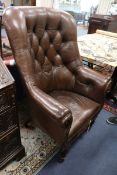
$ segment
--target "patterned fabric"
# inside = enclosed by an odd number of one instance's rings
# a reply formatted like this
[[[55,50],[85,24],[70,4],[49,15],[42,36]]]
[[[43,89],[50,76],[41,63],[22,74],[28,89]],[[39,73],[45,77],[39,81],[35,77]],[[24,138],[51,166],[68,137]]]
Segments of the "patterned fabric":
[[[117,65],[117,34],[115,33],[98,30],[93,34],[87,34],[80,37],[78,37],[78,43],[80,54],[83,60],[90,63],[93,63],[93,69],[103,74],[111,76],[114,70]],[[104,108],[105,109],[110,112],[117,114],[117,105],[115,105],[112,103],[108,101],[105,101]]]
[[[49,137],[48,135],[43,132],[38,128],[36,128],[32,130],[25,127],[24,126],[25,121],[28,115],[27,106],[25,100],[23,101],[18,106],[20,113],[19,111],[20,124],[21,140],[24,147],[25,147],[26,155],[24,158],[19,161],[15,161],[15,160],[11,162],[1,171],[0,170],[0,175],[32,175],[37,171],[39,172],[44,165],[57,153],[58,149],[58,148],[54,140]]]
[[[117,105],[116,107],[112,106],[107,103],[105,103],[103,108],[108,111],[112,113],[117,115]]]
[[[1,171],[0,172],[1,175],[31,175],[37,171],[39,172],[39,171],[57,152],[57,147],[54,141],[47,135],[37,128],[34,130],[30,130],[25,128],[21,128],[21,139],[26,151],[26,156],[22,159],[19,161],[15,161],[15,160],[11,162]]]
[[[117,34],[115,34],[111,32],[107,32],[99,30],[97,30],[96,33],[92,34],[82,35],[84,36],[78,37],[78,44],[81,57],[82,55],[83,60],[87,61],[94,64],[98,65],[102,67],[104,67],[108,65],[113,72],[113,70],[117,65],[117,58],[116,60],[117,54]]]

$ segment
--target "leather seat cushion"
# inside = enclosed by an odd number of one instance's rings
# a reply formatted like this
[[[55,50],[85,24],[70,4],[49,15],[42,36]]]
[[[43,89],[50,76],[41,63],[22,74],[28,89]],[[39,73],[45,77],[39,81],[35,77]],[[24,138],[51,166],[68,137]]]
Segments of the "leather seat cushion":
[[[95,116],[99,111],[101,107],[101,105],[81,95],[68,91],[54,91],[50,93],[50,95],[61,103],[65,106],[71,110],[73,118],[73,121],[72,126],[69,133],[69,139],[71,140],[73,137],[81,131],[81,133],[84,127],[85,129],[88,125],[89,121],[95,117]],[[75,132],[75,135],[74,134]]]

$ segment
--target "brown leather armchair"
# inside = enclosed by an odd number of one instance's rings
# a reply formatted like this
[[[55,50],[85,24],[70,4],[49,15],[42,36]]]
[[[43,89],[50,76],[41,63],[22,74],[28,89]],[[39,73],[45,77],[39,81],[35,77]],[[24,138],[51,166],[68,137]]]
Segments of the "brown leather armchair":
[[[75,22],[71,15],[65,12],[52,9],[33,7],[13,7],[6,10],[3,17],[3,22],[6,29],[17,65],[27,90],[27,94],[30,99],[31,107],[33,110],[33,118],[35,118],[38,124],[61,146],[61,152],[63,153],[66,149],[69,143],[86,130],[89,125],[90,121],[94,120],[101,109],[103,105],[105,92],[107,91],[110,83],[110,79],[88,68],[83,66],[79,53],[77,43],[77,31]]]

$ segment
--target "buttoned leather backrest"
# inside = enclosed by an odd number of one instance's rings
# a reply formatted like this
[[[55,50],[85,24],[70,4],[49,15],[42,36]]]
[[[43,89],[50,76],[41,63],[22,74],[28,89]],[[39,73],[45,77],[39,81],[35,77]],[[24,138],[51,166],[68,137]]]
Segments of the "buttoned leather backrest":
[[[26,75],[29,73],[35,79],[37,84],[39,88],[45,91],[50,91],[56,89],[72,90],[74,86],[75,82],[75,73],[77,68],[82,64],[81,62],[77,45],[77,31],[75,22],[71,15],[67,13],[58,11],[53,9],[42,8],[36,7],[13,7],[6,10],[6,14],[11,17],[11,21],[4,18],[4,22],[5,20],[7,24],[7,28],[12,31],[9,36],[10,42],[16,59],[17,65],[21,66],[22,64],[22,69]],[[20,57],[16,55],[20,55]]]

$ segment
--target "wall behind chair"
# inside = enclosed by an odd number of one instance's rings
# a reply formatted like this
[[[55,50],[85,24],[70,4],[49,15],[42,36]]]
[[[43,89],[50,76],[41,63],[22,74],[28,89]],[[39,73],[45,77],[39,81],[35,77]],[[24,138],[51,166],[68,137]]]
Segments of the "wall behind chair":
[[[36,0],[36,6],[43,7],[47,7],[59,9],[59,0]]]
[[[110,10],[111,4],[111,3],[115,0],[100,0],[96,13],[97,14],[107,15],[109,8]]]
[[[36,6],[43,7],[48,7],[52,8],[53,6],[53,2],[55,1],[51,0],[36,0]]]
[[[9,6],[11,4],[11,0],[3,0],[1,1],[5,4],[5,8]]]

